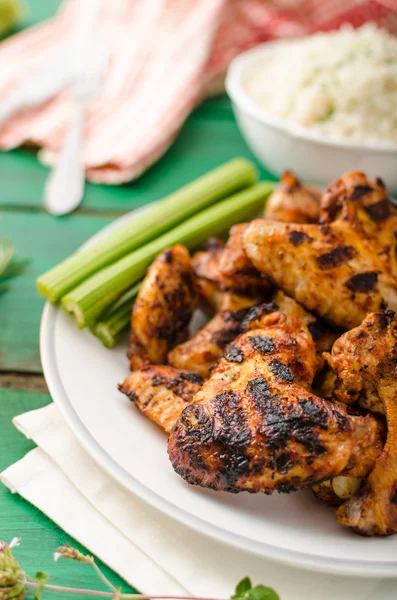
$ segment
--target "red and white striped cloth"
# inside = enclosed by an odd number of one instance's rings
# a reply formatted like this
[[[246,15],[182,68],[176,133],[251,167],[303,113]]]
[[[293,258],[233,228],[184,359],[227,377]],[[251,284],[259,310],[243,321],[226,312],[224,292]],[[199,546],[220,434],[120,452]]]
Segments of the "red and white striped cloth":
[[[166,151],[195,105],[212,90],[219,88],[228,64],[235,55],[248,48],[265,41],[288,36],[306,35],[315,31],[335,29],[345,22],[358,26],[369,20],[393,28],[397,21],[397,0],[96,0],[98,4],[92,31],[108,40],[109,60],[101,91],[88,110],[84,143],[84,157],[87,178],[92,181],[116,184],[137,178]],[[66,0],[56,17],[9,39],[0,45],[0,102],[22,81],[41,72],[46,65],[72,48],[78,26],[82,0]],[[9,149],[28,142],[43,147],[43,158],[53,160],[60,148],[71,117],[71,91],[65,89],[55,97],[38,108],[22,111],[0,126],[0,149]]]

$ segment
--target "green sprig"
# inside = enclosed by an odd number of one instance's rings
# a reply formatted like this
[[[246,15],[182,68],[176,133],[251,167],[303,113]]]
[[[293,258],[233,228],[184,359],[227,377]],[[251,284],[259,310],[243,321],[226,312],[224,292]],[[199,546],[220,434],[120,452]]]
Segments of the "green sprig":
[[[30,263],[29,259],[16,259],[14,256],[14,246],[9,240],[5,239],[6,240],[0,240],[0,295],[9,289],[8,280],[23,273]]]
[[[35,578],[38,583],[35,594],[34,599],[35,600],[41,600],[41,594],[42,592],[49,580],[49,575],[46,573],[42,571],[38,571],[36,572],[36,576]]]
[[[12,553],[12,548],[19,545],[19,539],[15,538],[9,545],[0,540],[0,600],[22,600],[30,593],[34,593],[34,600],[41,600],[42,592],[47,591],[59,592],[63,594],[76,594],[94,596],[116,600],[218,600],[214,598],[201,598],[182,596],[135,594],[123,593],[120,587],[116,587],[105,577],[92,556],[83,554],[76,549],[67,544],[59,548],[54,554],[54,559],[64,558],[88,564],[93,568],[101,581],[105,584],[109,591],[94,590],[48,584],[49,576],[44,571],[37,571],[35,579],[28,576],[22,571],[18,562]],[[228,600],[280,600],[278,594],[271,588],[260,584],[253,587],[249,577],[245,577],[236,585],[235,594]]]
[[[280,600],[279,595],[271,588],[260,584],[254,587],[252,585],[251,581],[249,577],[246,577],[237,584],[235,591],[235,593],[232,597],[232,600]]]

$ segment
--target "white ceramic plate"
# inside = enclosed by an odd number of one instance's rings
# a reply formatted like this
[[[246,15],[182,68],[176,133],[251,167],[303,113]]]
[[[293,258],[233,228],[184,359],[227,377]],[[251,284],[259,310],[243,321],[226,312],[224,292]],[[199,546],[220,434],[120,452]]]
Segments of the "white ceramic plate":
[[[58,308],[47,304],[43,313],[41,331],[41,354],[44,372],[51,394],[73,432],[95,461],[115,479],[132,492],[170,516],[216,539],[276,560],[300,567],[338,574],[397,577],[397,536],[386,538],[362,538],[337,524],[333,510],[315,500],[310,491],[274,496],[218,493],[189,486],[173,472],[167,456],[165,434],[140,414],[127,398],[117,391],[116,385],[128,375],[128,365],[125,345],[108,351],[86,330],[81,331],[75,325],[71,317]],[[134,218],[135,212],[111,225],[112,229],[126,219]]]

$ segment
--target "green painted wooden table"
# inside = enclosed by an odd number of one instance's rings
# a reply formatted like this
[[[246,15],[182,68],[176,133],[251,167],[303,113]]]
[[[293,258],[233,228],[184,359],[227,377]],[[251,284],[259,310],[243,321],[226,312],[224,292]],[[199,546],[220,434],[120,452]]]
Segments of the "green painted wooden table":
[[[12,282],[11,290],[0,297],[0,471],[21,458],[33,445],[13,428],[10,420],[17,414],[46,405],[51,401],[42,374],[39,352],[39,326],[43,302],[36,293],[35,280],[38,275],[72,252],[89,237],[120,214],[159,198],[203,173],[235,156],[253,157],[243,141],[236,126],[229,101],[224,96],[205,102],[192,114],[175,143],[163,158],[146,174],[136,182],[118,187],[108,187],[88,184],[85,199],[80,209],[69,217],[55,218],[48,215],[42,210],[42,193],[47,171],[30,151],[19,150],[0,154],[0,236],[10,237],[16,246],[18,256],[31,258],[31,265],[27,273]],[[97,579],[86,566],[62,561],[55,566],[52,560],[52,551],[65,542],[76,543],[41,513],[22,499],[0,485],[0,539],[10,540],[14,536],[22,537],[22,546],[15,552],[27,572],[33,574],[37,568],[45,570],[61,583],[73,582],[84,587],[97,586]],[[46,18],[55,12],[60,0],[29,0],[29,13],[22,26],[27,26]],[[119,586],[122,582],[105,567],[105,571]],[[262,170],[262,176],[270,176]]]

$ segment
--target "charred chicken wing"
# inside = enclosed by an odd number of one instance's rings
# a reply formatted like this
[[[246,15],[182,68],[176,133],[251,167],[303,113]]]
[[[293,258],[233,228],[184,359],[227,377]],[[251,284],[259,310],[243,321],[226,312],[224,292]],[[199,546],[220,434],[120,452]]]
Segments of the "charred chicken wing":
[[[196,395],[192,403],[182,413],[170,434],[168,446],[169,456],[175,470],[188,482],[213,489],[234,492],[244,491],[270,493],[274,491],[288,492],[324,479],[331,478],[355,466],[364,451],[379,444],[379,431],[375,419],[370,416],[350,416],[342,405],[337,405],[317,397],[309,391],[317,366],[316,352],[312,338],[307,328],[300,319],[289,319],[277,312],[262,316],[261,327],[242,334],[229,346],[210,377]]]
[[[217,238],[210,238],[206,245],[206,249],[195,253],[192,258],[192,264],[196,277],[196,284],[201,308],[210,314],[219,308],[223,300],[224,294],[224,290],[221,289],[219,268],[220,259],[224,249],[224,245],[222,241]]]
[[[334,394],[337,400],[348,403],[353,402],[363,396],[378,399],[383,405],[387,423],[387,436],[386,443],[364,485],[357,495],[338,509],[337,517],[342,524],[353,528],[363,535],[388,535],[397,532],[397,321],[392,310],[381,313],[369,314],[360,326],[344,334],[333,346],[331,364],[337,375],[337,383]]]
[[[241,331],[241,324],[249,308],[261,301],[269,288],[267,284],[256,289],[257,295],[250,289],[243,292],[235,292],[223,288],[219,265],[224,252],[224,245],[218,239],[211,239],[206,251],[197,252],[192,258],[192,262],[196,276],[198,292],[203,306],[215,313],[209,322],[196,333],[190,340],[175,347],[168,355],[168,363],[175,367],[194,371],[200,374],[203,378],[207,378],[214,363],[218,360],[227,344],[231,342]]]
[[[281,176],[280,180],[281,186],[275,190],[266,202],[264,214],[265,218],[288,223],[318,223],[319,215],[321,192],[316,187],[302,184],[298,178],[291,171],[285,171]]]
[[[265,278],[254,266],[246,254],[243,248],[241,236],[248,224],[244,224],[235,225],[230,231],[229,238],[224,249],[219,257],[219,268],[220,280],[223,287],[240,293],[251,294],[255,296],[268,295],[272,286],[269,279]]]
[[[208,377],[213,366],[221,355],[224,349],[241,331],[241,324],[248,311],[258,301],[253,298],[227,292],[223,292],[219,309],[211,320],[203,327],[188,341],[175,347],[168,355],[168,362],[175,367],[190,370],[198,373],[204,378]]]
[[[152,264],[142,285],[133,309],[131,322],[132,332],[129,351],[130,363],[132,370],[148,363],[160,364],[165,362],[169,350],[187,338],[189,322],[197,304],[197,295],[194,274],[191,264],[189,254],[184,246],[179,245],[163,251]]]
[[[263,219],[253,221],[242,234],[244,249],[258,270],[272,278],[278,286],[308,309],[337,325],[347,329],[359,325],[367,313],[382,309],[386,306],[397,310],[397,275],[396,244],[397,218],[388,199],[384,185],[379,179],[369,182],[363,173],[351,172],[329,186],[324,195],[321,210],[321,224],[292,225]]]
[[[131,400],[143,414],[153,421],[168,433],[169,433],[183,409],[190,403],[202,384],[202,379],[198,374],[187,371],[174,369],[168,366],[151,365],[135,371],[124,380],[123,384],[119,385],[119,390]]]
[[[195,253],[192,257],[192,266],[197,277],[206,279],[216,283],[220,283],[219,268],[219,264],[224,248],[224,244],[219,238],[209,238],[204,249]]]

